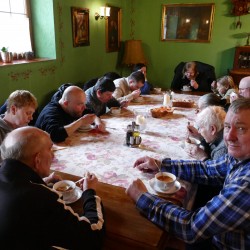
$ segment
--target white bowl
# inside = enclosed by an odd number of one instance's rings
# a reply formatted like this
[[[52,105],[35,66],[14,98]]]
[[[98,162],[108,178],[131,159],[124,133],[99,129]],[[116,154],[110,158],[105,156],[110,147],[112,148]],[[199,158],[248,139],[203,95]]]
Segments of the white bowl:
[[[191,91],[192,90],[190,86],[185,86],[187,85],[183,86],[182,90],[185,91]]]
[[[160,88],[154,88],[154,91],[156,94],[160,94],[162,89]]]
[[[121,108],[117,107],[111,107],[110,110],[111,113],[115,115],[119,115],[121,112]]]
[[[63,199],[66,200],[70,199],[73,195],[74,195],[76,186],[75,182],[68,180],[63,180],[58,182],[53,185],[53,189],[58,193],[63,195]]]

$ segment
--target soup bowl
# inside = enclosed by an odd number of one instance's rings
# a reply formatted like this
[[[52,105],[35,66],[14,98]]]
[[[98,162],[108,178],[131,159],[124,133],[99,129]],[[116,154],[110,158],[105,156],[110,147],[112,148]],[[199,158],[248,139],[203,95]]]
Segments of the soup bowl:
[[[53,188],[57,193],[62,194],[64,200],[67,200],[71,198],[75,193],[76,183],[72,181],[68,180],[63,180],[58,182],[53,185]]]

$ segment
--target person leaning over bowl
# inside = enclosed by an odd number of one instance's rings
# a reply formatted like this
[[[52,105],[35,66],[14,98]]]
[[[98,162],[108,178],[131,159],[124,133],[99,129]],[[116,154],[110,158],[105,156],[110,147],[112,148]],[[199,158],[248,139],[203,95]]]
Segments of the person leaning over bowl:
[[[150,91],[153,90],[153,85],[148,82],[147,77],[147,66],[145,64],[141,63],[136,63],[138,64],[135,64],[133,68],[133,72],[140,71],[144,74],[145,80],[144,85],[140,88],[141,94],[142,95],[146,95],[150,94]]]
[[[205,242],[203,246],[196,249],[212,249],[209,243],[212,239],[212,245],[217,249],[250,249],[250,204],[249,200],[250,188],[250,148],[249,144],[250,138],[250,99],[245,99],[241,98],[234,101],[231,105],[226,115],[224,126],[224,140],[228,149],[228,153],[216,160],[199,161],[189,160],[173,160],[167,159],[163,160],[161,167],[161,171],[174,173],[178,178],[194,183],[202,183],[209,186],[224,185],[219,194],[215,196],[204,206],[192,211],[186,209],[147,192],[146,187],[140,179],[134,180],[125,191],[136,204],[136,206],[144,216],[154,223],[183,241],[189,244],[201,244]],[[148,157],[143,157],[134,162],[134,167],[142,171],[157,171],[158,169],[155,163],[155,159]]]
[[[223,136],[224,121],[225,119],[226,113],[222,107],[216,106],[208,106],[199,113],[198,114],[196,120],[196,124],[198,128],[199,133],[209,146],[209,150],[206,152],[198,146],[190,148],[190,149],[187,153],[194,158],[199,160],[216,159],[228,152],[224,143]]]
[[[61,142],[65,141],[67,137],[71,135],[78,129],[82,126],[86,125],[95,124],[98,130],[102,132],[106,131],[104,122],[98,117],[94,114],[85,114],[85,109],[86,95],[84,91],[80,88],[76,86],[68,86],[64,91],[60,99],[56,97],[51,99],[51,101],[44,107],[39,116],[35,124],[35,126],[49,133],[53,142]]]
[[[52,249],[53,246],[69,249],[101,249],[104,232],[104,221],[101,200],[96,194],[94,189],[97,182],[96,177],[92,174],[80,182],[80,187],[83,191],[82,195],[83,209],[83,214],[76,214],[71,207],[67,206],[57,193],[48,187],[42,178],[48,178],[50,171],[50,167],[53,157],[52,147],[53,143],[47,133],[35,127],[23,127],[12,131],[6,137],[1,146],[1,153],[3,160],[0,170],[0,214],[1,218],[0,223],[0,235],[1,249]]]
[[[102,77],[98,79],[96,84],[92,87],[86,90],[85,95],[86,93],[86,108],[92,113],[93,113],[99,117],[107,112],[108,108],[115,107],[126,107],[128,103],[128,102],[124,101],[118,102],[112,95],[116,88],[114,83],[113,80],[107,77]]]
[[[179,72],[175,75],[173,79],[171,84],[171,88],[174,90],[182,90],[184,86],[189,86],[192,91],[196,91],[211,92],[211,84],[215,79],[214,71],[212,70],[211,72],[211,67],[207,68],[207,66],[202,66],[206,68],[203,72],[199,72],[198,69],[197,63],[200,63],[198,62],[192,61],[190,62],[186,62],[183,67],[181,73]]]
[[[224,142],[223,137],[224,122],[226,113],[222,107],[216,106],[208,106],[199,113],[198,114],[196,120],[197,127],[199,128],[199,132],[206,144],[205,150],[199,145],[192,145],[187,152],[190,156],[196,159],[204,161],[210,159],[215,160],[227,153],[227,148]],[[197,190],[196,199],[194,204],[194,208],[203,206],[214,196],[218,194],[222,187],[221,186],[211,187],[208,188],[207,185],[199,184]]]
[[[132,73],[127,77],[125,79],[125,77],[114,80],[114,81],[116,88],[113,94],[113,97],[117,99],[119,102],[126,101],[130,102],[131,101],[139,97],[141,93],[140,88],[144,86],[145,79],[144,75],[141,71],[137,71]]]
[[[200,97],[198,101],[198,109],[197,107],[196,113],[198,113],[205,109],[206,107],[211,106],[218,106],[223,107],[223,109],[227,110],[228,106],[227,101],[224,99],[222,99],[214,93],[209,93]],[[188,122],[187,129],[187,137],[192,137],[197,139],[201,141],[201,146],[204,148],[205,152],[210,152],[210,147],[209,145],[202,136],[198,130],[195,126],[189,123]]]

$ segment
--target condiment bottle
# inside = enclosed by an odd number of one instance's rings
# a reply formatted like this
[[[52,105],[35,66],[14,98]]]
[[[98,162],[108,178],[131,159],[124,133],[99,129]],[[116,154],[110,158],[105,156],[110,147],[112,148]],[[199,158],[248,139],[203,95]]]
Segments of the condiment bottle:
[[[130,137],[133,137],[133,132],[132,125],[128,125],[127,127],[126,138],[126,145],[128,145],[129,147],[130,143]]]

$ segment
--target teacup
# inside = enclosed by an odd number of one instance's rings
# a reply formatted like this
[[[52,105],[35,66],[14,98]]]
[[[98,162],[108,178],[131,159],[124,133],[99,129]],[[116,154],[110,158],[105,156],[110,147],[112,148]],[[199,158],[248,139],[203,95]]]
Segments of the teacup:
[[[121,108],[117,107],[111,107],[110,110],[111,113],[115,115],[119,115],[121,112]]]
[[[75,194],[75,190],[76,186],[75,182],[68,180],[63,180],[58,182],[53,185],[53,188],[57,193],[62,194],[64,200],[68,200]]]
[[[168,190],[174,186],[176,181],[176,176],[174,174],[166,172],[160,172],[155,175],[155,183],[158,188],[163,191],[167,191]]]

